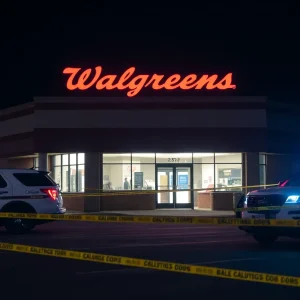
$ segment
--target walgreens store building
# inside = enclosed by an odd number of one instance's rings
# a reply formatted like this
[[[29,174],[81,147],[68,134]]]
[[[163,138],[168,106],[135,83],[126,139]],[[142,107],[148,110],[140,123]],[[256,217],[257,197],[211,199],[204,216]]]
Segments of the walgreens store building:
[[[250,190],[241,186],[273,184],[291,175],[294,156],[278,148],[278,143],[272,144],[270,139],[278,134],[280,129],[270,128],[268,120],[267,101],[266,97],[243,97],[225,96],[215,97],[193,96],[143,97],[135,94],[135,97],[54,97],[36,97],[33,102],[3,110],[1,114],[0,134],[1,138],[0,157],[0,167],[11,167],[48,169],[56,182],[60,184],[62,192],[69,196],[64,199],[66,208],[73,211],[146,210],[165,208],[180,208],[225,210],[232,209],[233,195]],[[163,190],[167,192],[129,195],[126,191]],[[86,194],[104,191],[105,195],[89,197]],[[197,189],[193,191],[179,191],[182,189]],[[116,192],[123,195],[107,195]]]

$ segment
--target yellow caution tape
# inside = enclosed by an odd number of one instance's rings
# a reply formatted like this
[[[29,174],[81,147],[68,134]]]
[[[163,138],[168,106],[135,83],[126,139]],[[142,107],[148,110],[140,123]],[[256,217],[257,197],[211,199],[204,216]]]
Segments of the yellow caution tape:
[[[172,272],[182,273],[206,276],[222,278],[245,281],[265,283],[287,286],[300,287],[300,277],[287,276],[283,275],[264,273],[247,271],[232,269],[228,269],[195,265],[187,264],[183,264],[165,261],[160,261],[126,257],[102,254],[98,253],[92,253],[66,250],[31,246],[27,245],[0,243],[0,250],[47,256],[100,263],[117,265],[131,267],[158,270]]]
[[[300,205],[286,205],[284,206],[272,206],[260,207],[256,207],[238,208],[237,208],[233,210],[237,212],[240,211],[267,211],[274,210],[289,209],[291,210],[300,209]]]
[[[250,219],[228,218],[205,217],[169,216],[132,216],[128,215],[124,216],[104,215],[65,214],[67,215],[54,214],[8,213],[0,213],[0,218],[10,218],[29,219],[50,220],[79,221],[109,223],[152,223],[183,224],[192,224],[199,225],[199,224],[227,226],[241,226],[286,227],[300,227],[300,220],[262,219]]]
[[[180,189],[158,190],[132,190],[134,191],[122,190],[117,191],[115,190],[110,190],[92,189],[86,188],[86,190],[90,190],[103,191],[105,192],[85,193],[64,194],[64,197],[80,197],[85,196],[89,197],[110,196],[123,195],[121,196],[129,195],[133,195],[154,194],[170,192],[184,192],[188,191],[192,192],[209,191],[214,191],[227,189],[227,191],[236,192],[242,192],[238,190],[241,189],[245,189],[262,187],[262,188],[274,186],[278,186],[278,184],[271,184],[267,185],[263,185],[243,186],[237,186],[224,188],[212,188],[190,189]]]

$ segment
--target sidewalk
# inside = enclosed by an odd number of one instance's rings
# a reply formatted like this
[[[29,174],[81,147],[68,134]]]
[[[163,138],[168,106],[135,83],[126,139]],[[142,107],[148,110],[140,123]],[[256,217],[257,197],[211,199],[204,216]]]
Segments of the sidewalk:
[[[146,210],[124,211],[105,211],[89,213],[85,213],[77,211],[67,211],[67,214],[81,214],[104,215],[116,215],[123,216],[121,215],[143,216],[184,216],[207,217],[234,217],[235,213],[232,211],[216,211],[202,210],[180,209],[160,209],[158,210]]]

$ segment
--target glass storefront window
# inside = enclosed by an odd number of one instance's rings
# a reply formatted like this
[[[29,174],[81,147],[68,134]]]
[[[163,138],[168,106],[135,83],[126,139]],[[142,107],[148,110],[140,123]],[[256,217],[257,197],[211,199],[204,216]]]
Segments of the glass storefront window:
[[[132,190],[137,189],[144,189],[148,188],[155,189],[155,164],[193,164],[193,188],[198,189],[206,189],[210,190],[216,188],[222,188],[219,190],[228,190],[242,185],[242,153],[202,153],[121,153],[117,154],[109,153],[103,154],[103,189],[108,190],[114,189],[117,190],[124,190],[128,188]],[[124,182],[127,177],[128,184]]]
[[[53,158],[53,162],[54,166],[61,166],[62,165],[61,160],[61,155],[55,155]]]
[[[214,153],[193,153],[193,162],[196,163],[214,163]]]
[[[64,192],[69,192],[69,167],[67,166],[63,166],[62,169],[62,181],[61,190]]]
[[[38,157],[35,157],[33,160],[33,167],[36,169],[38,169],[39,165],[39,162]]]
[[[79,161],[76,163],[80,164],[78,165],[85,164],[85,153],[78,153],[77,157],[77,161]]]
[[[132,189],[135,190],[155,190],[155,164],[133,164],[132,167]]]
[[[103,163],[131,163],[131,153],[123,153],[121,154],[103,154]]]
[[[157,153],[156,156],[156,163],[160,163],[162,164],[166,163],[171,164],[173,163],[177,164],[192,163],[192,153]]]
[[[53,170],[53,178],[56,183],[60,185],[61,189],[62,187],[62,181],[61,170],[61,166],[55,166]]]
[[[193,169],[193,174],[188,175],[193,183],[193,185],[187,187],[195,189],[192,194],[196,205],[199,193],[209,192],[214,190],[221,191],[240,191],[242,184],[242,153],[202,153],[133,153],[111,154],[103,154],[103,190],[142,190],[149,189],[170,190],[174,189],[174,183],[175,169],[183,167]],[[183,192],[178,192],[173,200],[174,192],[159,193],[156,197],[159,204],[172,204],[175,198],[178,205],[182,199],[180,198]],[[184,202],[189,198],[184,196]]]
[[[133,164],[140,163],[155,163],[155,153],[132,153],[132,162]]]
[[[242,182],[242,164],[216,164],[215,167],[215,188],[219,191],[241,190]]]
[[[215,163],[242,163],[242,153],[215,153]]]
[[[84,157],[85,159],[84,153],[73,153],[69,154],[54,155],[52,158],[53,167],[52,170],[52,176],[55,182],[59,184],[61,188],[62,192],[84,192]]]
[[[69,154],[66,154],[62,155],[62,165],[68,165],[69,163]]]
[[[69,178],[70,184],[70,192],[76,192],[77,190],[77,178],[76,165],[71,165],[70,168],[70,174]],[[76,162],[76,158],[75,156],[75,160]],[[76,154],[75,155],[76,157]]]
[[[193,189],[204,189],[231,190],[235,190],[237,186],[242,186],[242,153],[138,153],[125,153],[117,154],[109,153],[103,155],[103,190],[126,190],[155,189],[155,177],[155,164],[193,164]],[[63,192],[84,192],[84,165],[85,157],[84,153],[72,153],[53,156],[53,167],[52,172],[54,180],[60,185]],[[262,185],[265,180],[265,164],[260,164],[260,181]],[[260,162],[265,162],[265,158],[260,157]]]
[[[77,163],[76,153],[72,153],[74,154],[70,154],[70,165],[76,165]]]
[[[103,189],[106,190],[130,190],[132,189],[131,168],[131,164],[103,164]]]
[[[84,192],[84,186],[85,178],[84,169],[84,165],[78,165],[78,172],[77,170],[78,174],[78,183],[77,183],[78,185],[77,190],[78,188],[78,192]]]
[[[205,189],[213,189],[214,187],[214,164],[194,164],[193,168],[194,178],[194,189]]]

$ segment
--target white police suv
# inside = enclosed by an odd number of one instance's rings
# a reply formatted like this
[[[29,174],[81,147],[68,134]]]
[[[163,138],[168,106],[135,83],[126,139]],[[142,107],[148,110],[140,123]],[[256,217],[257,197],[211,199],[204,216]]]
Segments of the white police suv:
[[[284,181],[279,182],[278,186],[265,189],[261,189],[250,192],[247,194],[244,200],[244,207],[248,210],[241,212],[241,219],[265,219],[300,220],[300,174],[297,174],[292,177]],[[300,238],[300,228],[292,227],[257,227],[242,226],[238,228],[253,235],[254,239],[260,243],[266,245],[275,242],[279,236],[284,236],[294,238]],[[269,207],[274,206],[274,208],[269,208],[269,210],[254,210],[260,207]]]
[[[0,169],[0,213],[3,212],[26,213],[64,214],[66,210],[63,206],[63,199],[59,187],[52,179],[47,171],[39,171],[32,169]],[[16,219],[12,219],[0,218],[0,226],[4,226],[9,232],[18,234],[27,232],[33,229],[37,225],[50,222],[46,220]]]

